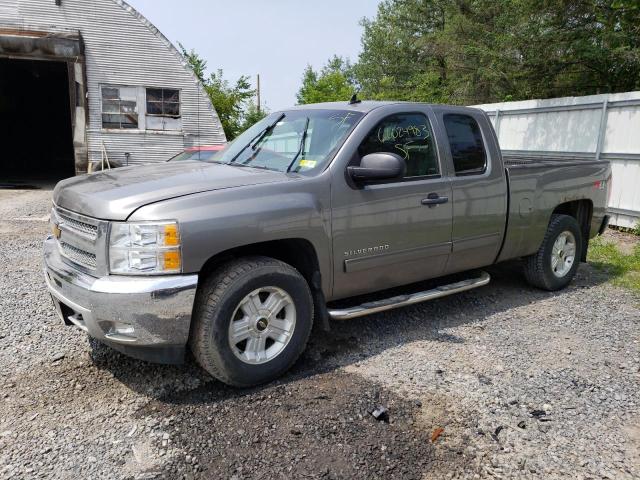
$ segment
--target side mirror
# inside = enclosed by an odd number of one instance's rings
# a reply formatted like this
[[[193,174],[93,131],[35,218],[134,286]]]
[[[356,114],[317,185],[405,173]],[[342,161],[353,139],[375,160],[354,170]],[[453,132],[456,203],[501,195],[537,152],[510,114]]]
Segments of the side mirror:
[[[398,155],[393,153],[380,152],[366,155],[361,160],[360,166],[350,166],[347,170],[351,178],[356,182],[362,182],[382,180],[402,178],[406,170],[406,165],[404,159]]]

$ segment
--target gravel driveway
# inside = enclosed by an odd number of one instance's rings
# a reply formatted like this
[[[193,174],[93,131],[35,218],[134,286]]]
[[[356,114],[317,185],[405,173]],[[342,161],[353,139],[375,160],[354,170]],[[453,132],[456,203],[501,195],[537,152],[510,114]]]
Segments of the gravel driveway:
[[[210,379],[192,362],[180,367],[152,365],[130,359],[89,341],[80,331],[63,326],[53,312],[41,275],[41,243],[48,230],[49,190],[0,191],[0,478],[231,478],[235,479],[322,478],[330,479],[371,478],[426,479],[435,478],[640,478],[640,299],[629,292],[606,285],[606,278],[584,264],[571,288],[559,293],[539,292],[526,286],[516,263],[489,269],[494,281],[487,287],[419,306],[336,324],[331,335],[317,335],[293,371],[279,382],[251,390],[234,390]],[[388,422],[375,420],[368,412],[379,405],[388,408]]]

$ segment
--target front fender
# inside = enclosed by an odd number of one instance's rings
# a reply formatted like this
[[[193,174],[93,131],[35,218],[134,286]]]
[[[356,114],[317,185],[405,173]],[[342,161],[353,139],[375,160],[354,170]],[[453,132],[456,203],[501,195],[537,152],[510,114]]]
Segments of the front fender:
[[[228,250],[257,243],[286,239],[299,238],[309,241],[316,251],[323,282],[323,291],[331,292],[332,283],[330,227],[329,186],[320,177],[310,178],[299,178],[293,181],[238,187],[194,194],[155,203],[140,208],[130,217],[129,221],[178,220],[180,228],[184,273],[198,273],[209,258]]]

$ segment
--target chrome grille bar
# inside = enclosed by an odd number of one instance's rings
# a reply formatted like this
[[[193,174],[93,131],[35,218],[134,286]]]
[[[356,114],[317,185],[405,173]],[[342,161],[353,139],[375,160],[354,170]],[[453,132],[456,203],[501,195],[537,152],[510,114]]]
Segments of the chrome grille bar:
[[[60,220],[59,228],[63,230],[66,229],[85,236],[94,241],[97,237],[98,233],[98,229],[97,225],[93,225],[77,220],[71,218],[65,215],[58,212],[58,216]]]
[[[64,242],[60,242],[60,246],[62,254],[70,260],[88,269],[95,270],[97,266],[97,262],[96,255],[92,253],[84,251],[69,244]]]
[[[51,220],[56,227],[54,233],[57,239],[58,249],[65,262],[84,272],[97,277],[107,274],[108,270],[106,263],[106,243],[108,228],[108,221],[97,219],[53,205]]]

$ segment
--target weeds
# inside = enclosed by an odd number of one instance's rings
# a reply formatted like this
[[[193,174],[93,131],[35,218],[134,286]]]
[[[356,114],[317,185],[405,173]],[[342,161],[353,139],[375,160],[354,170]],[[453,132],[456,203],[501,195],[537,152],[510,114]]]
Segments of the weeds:
[[[601,237],[597,237],[591,241],[589,251],[588,260],[593,266],[609,275],[613,284],[629,288],[640,293],[640,244],[636,245],[631,254],[626,254],[620,251],[616,244]]]

